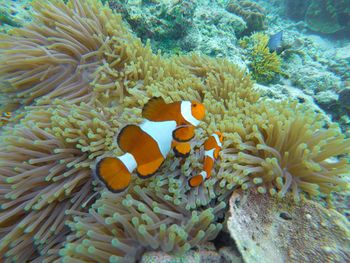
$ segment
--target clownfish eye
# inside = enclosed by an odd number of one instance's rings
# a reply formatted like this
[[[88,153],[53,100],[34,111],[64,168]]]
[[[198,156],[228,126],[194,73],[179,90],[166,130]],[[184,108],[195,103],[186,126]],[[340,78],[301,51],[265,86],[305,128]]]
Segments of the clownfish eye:
[[[195,107],[198,105],[195,103],[193,103],[192,106]]]

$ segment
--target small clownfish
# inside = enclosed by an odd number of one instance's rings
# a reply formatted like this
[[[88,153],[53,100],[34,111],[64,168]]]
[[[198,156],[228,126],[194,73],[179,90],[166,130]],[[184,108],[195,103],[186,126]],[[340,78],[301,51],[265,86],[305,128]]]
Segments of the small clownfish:
[[[179,156],[188,154],[182,150],[189,150],[182,144],[185,144],[194,137],[194,127],[198,125],[205,115],[205,109],[203,104],[197,102],[183,101],[166,104],[162,98],[152,98],[145,106],[143,110],[142,115],[145,120],[140,125],[126,125],[120,132],[117,137],[117,142],[120,148],[126,154],[116,157],[105,157],[98,160],[94,169],[95,174],[106,186],[112,192],[117,193],[121,192],[127,188],[131,181],[131,174],[135,169],[140,178],[148,178],[154,174],[161,166],[173,146],[175,152],[179,150]]]
[[[4,123],[4,124],[8,123],[10,118],[11,118],[12,114],[11,112],[3,112],[0,117],[0,122]]]
[[[210,177],[214,164],[215,160],[218,158],[220,150],[221,150],[222,146],[223,137],[222,133],[218,132],[215,132],[205,141],[204,146],[205,153],[204,154],[204,160],[203,171],[197,175],[196,175],[192,177],[188,180],[188,183],[190,187],[195,187],[199,186],[202,182]]]

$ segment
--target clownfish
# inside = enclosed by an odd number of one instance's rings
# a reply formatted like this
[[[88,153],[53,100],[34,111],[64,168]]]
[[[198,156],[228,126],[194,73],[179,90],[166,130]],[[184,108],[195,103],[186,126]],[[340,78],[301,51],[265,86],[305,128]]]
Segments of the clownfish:
[[[139,178],[148,178],[154,174],[160,167],[166,158],[172,147],[178,156],[186,156],[190,150],[188,141],[194,137],[194,127],[198,125],[205,115],[205,108],[203,104],[193,101],[183,101],[166,104],[163,99],[158,97],[150,99],[144,107],[142,113],[144,120],[140,125],[126,125],[120,132],[117,137],[117,142],[120,148],[126,154],[116,157],[105,157],[97,161],[96,165],[94,169],[94,173],[105,185],[110,191],[116,193],[121,192],[127,188],[131,181],[131,175],[135,168]]]
[[[3,112],[0,117],[0,122],[5,124],[8,123],[10,118],[11,118],[12,114],[11,112]]]
[[[204,146],[205,153],[204,154],[204,160],[203,171],[199,173],[199,174],[192,177],[188,180],[188,183],[190,187],[195,187],[199,186],[202,182],[210,177],[214,164],[215,160],[218,158],[220,150],[221,150],[222,146],[223,137],[222,133],[218,132],[215,132],[205,141]]]

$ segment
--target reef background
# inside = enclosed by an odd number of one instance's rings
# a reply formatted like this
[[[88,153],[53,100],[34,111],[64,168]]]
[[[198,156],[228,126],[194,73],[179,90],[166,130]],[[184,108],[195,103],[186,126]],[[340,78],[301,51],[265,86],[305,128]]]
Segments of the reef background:
[[[0,142],[0,259],[5,261],[64,262],[106,261],[115,262],[140,260],[144,262],[203,262],[204,258],[212,262],[270,262],[330,260],[334,262],[345,262],[350,257],[349,184],[350,39],[349,1],[190,1],[101,1],[110,8],[100,6],[100,1],[69,1],[68,7],[61,1],[33,1],[33,7],[26,1],[0,1],[1,40],[0,45],[0,106],[1,112],[12,111],[12,118],[1,121]],[[127,192],[116,196],[105,191],[92,177],[91,168],[98,156],[121,153],[114,139],[120,128],[130,122],[139,123],[142,106],[153,96],[163,96],[168,101],[194,99],[203,101],[209,109],[206,120],[199,128],[192,145],[196,150],[182,165],[172,155],[156,176],[146,181],[136,180]],[[192,190],[186,189],[186,179],[201,168],[201,144],[208,133],[218,129],[226,134],[224,149],[212,178],[202,187]],[[269,52],[267,45],[269,36],[283,29],[283,41],[278,52]],[[277,246],[275,253],[268,253]]]

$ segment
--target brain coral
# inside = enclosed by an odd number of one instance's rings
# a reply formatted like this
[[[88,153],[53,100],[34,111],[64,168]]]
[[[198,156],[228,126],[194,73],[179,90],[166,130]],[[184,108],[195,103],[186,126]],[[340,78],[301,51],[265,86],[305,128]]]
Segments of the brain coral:
[[[318,114],[289,101],[273,102],[261,97],[253,88],[250,76],[225,60],[212,59],[194,54],[182,57],[165,58],[160,54],[153,54],[148,44],[144,46],[123,27],[120,16],[93,0],[72,0],[65,4],[60,0],[47,2],[34,1],[34,7],[40,7],[35,16],[35,23],[2,37],[0,52],[6,59],[6,66],[1,67],[1,81],[7,86],[2,91],[17,103],[5,102],[5,107],[17,107],[22,119],[3,128],[0,133],[0,248],[1,260],[24,262],[33,260],[42,261],[66,260],[70,262],[89,260],[95,255],[100,261],[116,261],[126,255],[130,261],[136,260],[144,250],[161,250],[181,253],[214,238],[220,229],[225,205],[232,191],[238,188],[255,187],[262,193],[276,194],[281,197],[291,193],[297,200],[301,196],[315,197],[326,196],[332,191],[348,187],[342,176],[348,174],[349,166],[345,158],[349,152],[350,143],[332,123],[328,128]],[[194,150],[189,158],[183,161],[170,156],[155,176],[147,180],[135,179],[127,191],[118,195],[109,194],[93,182],[91,168],[97,156],[121,153],[113,138],[126,123],[140,123],[142,106],[153,96],[163,96],[167,102],[186,99],[203,101],[207,109],[205,121],[200,125],[192,145]],[[195,189],[188,189],[187,178],[201,170],[202,144],[207,135],[216,130],[222,131],[226,138],[221,156],[211,178],[202,186]],[[87,50],[88,56],[74,52],[81,48]],[[86,33],[73,39],[69,32],[80,35],[77,31]],[[28,66],[34,61],[38,65],[34,70]],[[57,21],[65,21],[69,26],[61,28],[62,23]],[[8,44],[16,40],[19,46]]]
[[[242,17],[247,24],[247,29],[242,33],[247,34],[248,34],[255,31],[263,30],[265,27],[265,10],[258,4],[253,1],[245,1],[229,0],[226,6],[226,10],[237,15]]]

